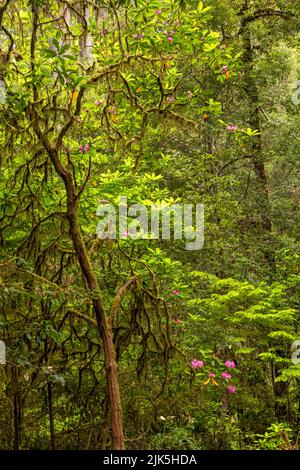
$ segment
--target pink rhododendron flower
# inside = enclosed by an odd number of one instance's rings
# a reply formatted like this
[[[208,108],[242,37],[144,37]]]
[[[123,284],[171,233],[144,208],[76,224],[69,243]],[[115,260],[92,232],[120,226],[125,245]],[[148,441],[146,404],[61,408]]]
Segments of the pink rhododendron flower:
[[[209,377],[215,378],[214,377],[216,376],[215,372],[211,372],[209,373]]]
[[[183,323],[182,322],[180,319],[176,319],[175,318],[174,323],[179,324]]]
[[[173,103],[175,101],[175,97],[173,96],[169,96],[168,95],[167,100],[169,103]]]
[[[169,36],[171,36],[175,34],[175,32],[176,31],[172,30],[169,32]]]
[[[79,147],[79,151],[83,153],[87,153],[88,152],[90,148],[89,144],[85,144],[83,147],[80,143]]]
[[[235,125],[231,125],[227,126],[227,131],[232,131],[230,132],[235,131],[237,130],[237,126]]]
[[[168,42],[172,42],[173,40],[173,38],[169,36],[168,35],[167,40]]]
[[[227,72],[228,68],[225,64],[222,68],[222,72],[225,73]]]
[[[138,40],[143,39],[145,35],[143,34],[145,33],[142,33],[138,34],[140,33],[135,33],[133,36],[134,38]]]
[[[229,373],[225,372],[224,371],[221,375],[223,378],[228,380],[232,378],[232,377]]]
[[[95,105],[103,105],[104,101],[104,99],[102,98],[100,99],[96,101],[95,100]]]
[[[231,368],[235,368],[236,366],[234,361],[226,361],[225,364],[226,367]]]
[[[191,365],[193,369],[202,368],[204,366],[204,362],[200,360],[194,359],[193,359],[191,363]]]
[[[176,296],[180,295],[180,291],[178,289],[174,289],[176,290],[173,290],[173,295]]]
[[[236,387],[232,385],[231,385],[227,387],[230,394],[234,394],[236,390]]]
[[[127,238],[129,235],[129,234],[128,230],[126,230],[123,232],[123,236]]]
[[[112,115],[113,113],[114,115],[116,108],[115,106],[111,106],[109,109],[109,111]]]

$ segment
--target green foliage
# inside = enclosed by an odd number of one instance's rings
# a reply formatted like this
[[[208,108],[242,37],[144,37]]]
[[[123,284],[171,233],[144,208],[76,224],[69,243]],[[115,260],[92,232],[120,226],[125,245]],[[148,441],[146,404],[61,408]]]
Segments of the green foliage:
[[[296,449],[299,429],[299,399],[300,365],[292,361],[293,343],[299,340],[299,313],[300,299],[298,110],[291,100],[292,82],[299,78],[299,17],[278,14],[280,9],[296,11],[300,2],[254,1],[243,9],[239,3],[225,0],[183,2],[178,0],[103,1],[92,6],[81,0],[76,3],[15,0],[4,5],[0,38],[0,78],[7,95],[0,107],[0,335],[7,345],[7,365],[0,365],[1,449],[85,449],[112,448],[108,377],[111,362],[117,361],[126,447],[136,449]],[[176,203],[205,204],[205,243],[202,250],[189,252],[181,240],[97,239],[97,206],[107,203],[117,206],[124,195],[130,204],[171,206]],[[109,358],[103,340],[103,331],[113,340]],[[103,307],[103,318],[97,314],[96,302]],[[264,15],[272,7],[277,13]]]
[[[256,448],[260,450],[281,450],[285,448],[289,439],[289,436],[292,431],[286,423],[273,423],[267,430],[264,435],[257,435],[260,439],[255,440]]]

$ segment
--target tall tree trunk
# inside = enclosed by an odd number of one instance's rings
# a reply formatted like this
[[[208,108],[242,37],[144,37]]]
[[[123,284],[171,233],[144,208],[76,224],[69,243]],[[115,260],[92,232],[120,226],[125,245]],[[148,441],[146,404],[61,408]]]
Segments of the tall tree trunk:
[[[97,279],[92,267],[80,229],[78,218],[79,199],[76,194],[74,184],[71,173],[62,166],[56,148],[46,146],[54,167],[63,180],[65,185],[67,197],[67,217],[69,222],[70,230],[69,231],[81,270],[92,296],[92,301],[99,332],[103,345],[107,379],[112,438],[112,445],[114,450],[122,450],[124,446],[121,400],[120,395],[118,375],[118,368],[116,358],[116,353],[111,330],[106,317],[100,293]]]
[[[75,113],[66,124],[60,134],[54,147],[48,139],[47,132],[42,132],[38,113],[34,105],[31,110],[31,116],[34,130],[40,142],[44,147],[48,154],[57,173],[62,179],[65,186],[67,201],[67,216],[70,228],[69,232],[82,273],[92,297],[92,301],[99,333],[102,341],[104,352],[104,358],[108,389],[111,431],[112,435],[112,449],[121,451],[124,447],[124,443],[121,402],[115,346],[114,347],[112,332],[106,317],[98,283],[97,278],[91,264],[82,235],[78,218],[79,204],[79,196],[76,192],[75,187],[75,182],[71,172],[62,165],[59,155],[59,150],[62,146],[63,136],[72,125],[75,117],[80,113],[80,105],[83,94],[83,89],[78,95]],[[37,39],[38,19],[38,7],[34,2],[32,5],[32,12],[33,18],[31,40],[31,68],[33,75],[35,71],[35,56]],[[36,84],[33,82],[32,88],[34,103],[38,102],[39,94]]]
[[[251,38],[251,32],[247,23],[242,29],[242,34],[244,45],[244,53],[243,57],[245,72],[245,89],[248,95],[249,107],[249,115],[248,119],[250,128],[259,132],[259,134],[252,137],[252,160],[254,169],[258,184],[258,189],[257,202],[259,207],[261,226],[264,232],[264,255],[266,260],[269,265],[272,272],[276,272],[276,265],[274,253],[272,246],[273,237],[272,233],[273,229],[271,205],[270,200],[270,191],[267,173],[265,165],[263,147],[261,122],[259,100],[259,93],[253,72],[254,64],[253,48]]]
[[[21,400],[19,387],[18,374],[17,368],[14,365],[12,368],[12,376],[13,398],[13,405],[14,415],[13,419],[14,423],[14,450],[19,450],[21,442],[21,429],[22,409]]]
[[[47,388],[48,410],[49,416],[50,431],[51,441],[51,449],[54,450],[56,449],[55,436],[54,418],[53,409],[53,399],[52,384],[48,381]]]
[[[80,22],[82,25],[83,29],[83,33],[79,40],[80,50],[80,57],[84,59],[91,59],[92,57],[92,39],[91,35],[88,31],[88,26],[90,17],[90,13],[88,4],[84,3],[81,7],[81,11],[82,17],[80,18]]]

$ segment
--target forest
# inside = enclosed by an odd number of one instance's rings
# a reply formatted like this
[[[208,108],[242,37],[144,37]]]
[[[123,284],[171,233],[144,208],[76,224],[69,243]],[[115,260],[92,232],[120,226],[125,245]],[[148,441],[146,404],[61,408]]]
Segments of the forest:
[[[0,450],[235,450],[300,450],[300,133],[300,0],[31,0],[0,0]]]

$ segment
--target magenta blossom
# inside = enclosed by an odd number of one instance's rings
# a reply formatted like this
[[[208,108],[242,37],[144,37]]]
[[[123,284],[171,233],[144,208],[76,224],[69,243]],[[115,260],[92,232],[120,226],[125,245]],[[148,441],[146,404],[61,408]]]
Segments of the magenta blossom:
[[[173,38],[170,36],[168,36],[167,39],[167,41],[171,43],[172,41],[173,43]]]
[[[180,291],[178,289],[174,289],[172,293],[173,293],[174,296],[176,296],[180,295]]]
[[[79,147],[79,151],[83,153],[87,153],[88,152],[90,148],[89,144],[85,144],[83,147],[80,143]]]
[[[209,377],[213,377],[212,378],[216,377],[216,376],[215,372],[210,372],[209,375]]]
[[[193,359],[191,363],[191,365],[193,369],[202,368],[204,366],[204,362],[200,360],[194,359]]]
[[[179,319],[175,319],[174,322],[176,324],[181,324],[182,322],[183,321]]]
[[[224,363],[227,368],[235,368],[236,366],[234,361],[227,361]]]
[[[116,107],[115,106],[111,106],[109,109],[109,112],[112,114],[114,114],[116,110]]]
[[[169,36],[171,36],[175,34],[175,32],[176,31],[172,30],[169,32]]]
[[[98,105],[99,106],[104,104],[104,99],[102,98],[100,99],[96,101],[95,100],[95,105]]]
[[[231,385],[227,387],[230,394],[234,394],[236,390],[236,387],[232,385]]]
[[[228,126],[227,127],[227,131],[232,132],[237,130],[237,126],[235,125],[230,125]]]
[[[144,36],[144,33],[142,33],[138,34],[140,33],[135,33],[133,36],[136,40],[140,40],[144,38],[145,34]]]
[[[123,237],[127,238],[129,235],[128,229],[127,231],[126,229],[123,233]]]
[[[173,96],[169,96],[168,95],[167,100],[169,103],[173,103],[175,101],[175,97]]]
[[[228,68],[225,64],[222,68],[222,72],[225,73],[227,72]]]
[[[225,372],[224,371],[221,375],[223,378],[228,380],[232,378],[232,377],[229,373]]]

